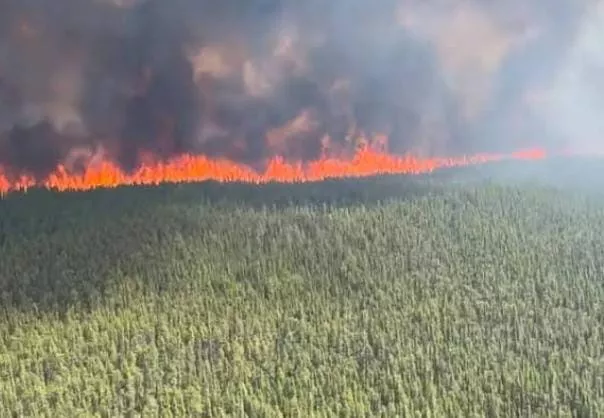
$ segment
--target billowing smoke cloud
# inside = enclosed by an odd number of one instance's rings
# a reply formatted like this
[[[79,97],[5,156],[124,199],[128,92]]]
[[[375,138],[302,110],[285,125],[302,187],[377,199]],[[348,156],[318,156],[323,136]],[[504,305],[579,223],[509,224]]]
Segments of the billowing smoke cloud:
[[[13,174],[27,173],[44,176],[60,163],[73,169],[93,158],[111,158],[127,169],[136,167],[146,153],[162,159],[181,153],[199,153],[257,164],[275,155],[298,160],[314,159],[328,148],[334,152],[353,148],[355,139],[379,133],[388,135],[390,153],[446,154],[498,150],[566,139],[568,128],[552,129],[551,118],[555,109],[567,109],[562,84],[583,37],[598,38],[598,33],[585,35],[595,0],[551,0],[491,2],[486,0],[383,0],[378,2],[365,0],[116,0],[4,0],[0,6],[0,165]],[[542,101],[554,89],[562,103],[549,108]]]

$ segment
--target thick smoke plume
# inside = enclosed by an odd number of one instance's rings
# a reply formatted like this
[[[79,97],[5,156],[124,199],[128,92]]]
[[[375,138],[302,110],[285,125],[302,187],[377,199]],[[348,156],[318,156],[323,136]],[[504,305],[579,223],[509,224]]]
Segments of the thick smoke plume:
[[[560,84],[581,40],[592,18],[596,0],[487,1],[353,0],[72,0],[3,0],[0,4],[0,166],[14,175],[25,173],[43,177],[61,163],[73,170],[95,158],[108,158],[131,170],[148,155],[161,159],[184,153],[202,154],[255,164],[277,155],[296,160],[314,159],[326,151],[337,152],[353,148],[355,139],[380,133],[388,136],[388,152],[444,155],[480,151],[498,151],[523,146],[560,144],[577,132],[565,126],[553,129],[552,118],[560,121],[567,96]],[[543,103],[554,90],[559,104],[548,106]]]

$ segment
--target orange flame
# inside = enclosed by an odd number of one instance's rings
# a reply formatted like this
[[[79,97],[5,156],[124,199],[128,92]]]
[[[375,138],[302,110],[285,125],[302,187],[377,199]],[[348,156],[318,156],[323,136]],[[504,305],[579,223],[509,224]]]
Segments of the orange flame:
[[[245,165],[222,159],[211,159],[204,156],[183,155],[167,162],[144,164],[133,173],[126,173],[115,164],[107,161],[87,168],[83,174],[76,175],[69,173],[65,166],[59,166],[45,181],[37,182],[31,177],[24,176],[11,182],[0,166],[0,196],[13,191],[24,191],[33,187],[42,187],[59,191],[83,191],[98,188],[112,188],[125,185],[157,185],[163,183],[182,183],[212,180],[223,182],[244,182],[258,184],[272,182],[294,183],[316,181],[334,178],[358,177],[387,174],[413,174],[428,173],[440,168],[463,166],[507,159],[541,159],[545,157],[545,151],[538,149],[520,151],[509,155],[501,154],[480,154],[468,157],[423,159],[410,156],[395,156],[363,146],[351,159],[342,159],[327,157],[308,163],[290,163],[280,158],[274,158],[268,164],[264,172],[258,172]]]

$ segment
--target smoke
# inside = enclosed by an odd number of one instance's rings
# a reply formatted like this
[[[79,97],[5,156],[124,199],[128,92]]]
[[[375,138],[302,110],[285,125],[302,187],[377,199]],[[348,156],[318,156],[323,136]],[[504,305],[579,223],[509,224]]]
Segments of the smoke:
[[[219,0],[4,0],[0,6],[0,165],[10,173],[45,176],[60,163],[74,170],[101,155],[128,169],[136,167],[147,154],[162,160],[181,153],[199,153],[257,165],[276,155],[295,160],[314,159],[326,152],[338,153],[354,149],[356,139],[382,133],[389,136],[389,152],[426,155],[501,150],[538,144],[559,145],[576,134],[595,135],[601,127],[596,112],[603,100],[587,87],[588,74],[577,75],[572,63],[585,62],[585,55],[602,57],[599,37],[602,17],[593,17],[594,0],[551,0],[491,2],[484,0],[445,1],[391,0],[372,2],[365,0]],[[583,106],[575,107],[569,100],[579,93]]]
[[[573,145],[572,150],[576,152],[602,153],[604,149],[602,138],[604,131],[604,120],[601,115],[604,110],[604,82],[601,75],[604,70],[604,3],[599,2],[592,5],[588,17],[584,19],[577,33],[573,47],[565,62],[561,66],[549,90],[545,92],[539,107],[539,117],[543,120],[549,122],[550,130],[556,134],[564,141]]]

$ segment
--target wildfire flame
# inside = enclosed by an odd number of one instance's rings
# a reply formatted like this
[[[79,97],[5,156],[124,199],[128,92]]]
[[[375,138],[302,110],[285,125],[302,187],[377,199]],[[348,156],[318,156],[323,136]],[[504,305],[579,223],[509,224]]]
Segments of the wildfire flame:
[[[319,181],[327,179],[359,177],[386,174],[418,174],[431,172],[439,168],[464,166],[508,159],[541,159],[545,157],[545,151],[540,149],[531,149],[509,154],[484,154],[455,158],[418,158],[410,155],[396,156],[366,146],[360,148],[352,158],[346,159],[326,157],[307,163],[290,163],[279,157],[273,158],[267,165],[263,172],[259,172],[246,165],[223,159],[213,159],[203,156],[183,155],[166,162],[146,163],[133,172],[127,173],[114,163],[105,161],[89,166],[80,174],[71,174],[63,164],[43,181],[36,181],[33,177],[25,176],[11,181],[0,166],[0,196],[15,191],[24,191],[33,187],[41,187],[58,191],[83,191],[98,188],[113,188],[126,185],[157,185],[163,183],[185,183],[212,180],[222,182],[243,182],[257,184],[272,182],[293,183]]]

